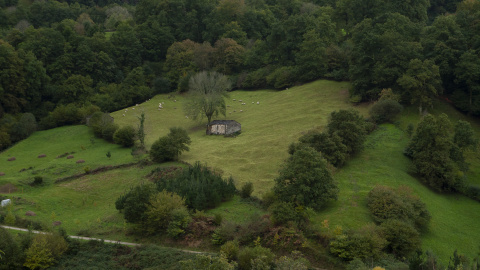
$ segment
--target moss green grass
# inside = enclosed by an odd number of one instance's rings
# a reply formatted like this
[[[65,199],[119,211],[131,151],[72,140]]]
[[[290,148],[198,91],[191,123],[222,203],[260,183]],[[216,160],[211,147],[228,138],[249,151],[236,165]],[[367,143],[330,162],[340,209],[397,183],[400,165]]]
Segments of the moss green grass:
[[[88,167],[92,169],[108,165],[116,165],[135,162],[139,159],[131,155],[131,149],[125,148],[119,146],[94,137],[88,127],[79,125],[77,126],[67,126],[44,131],[35,132],[31,137],[18,143],[0,154],[0,171],[6,174],[0,177],[0,185],[7,183],[15,184],[32,182],[34,176],[42,176],[47,183],[51,183],[59,178],[71,175],[85,172],[84,168]],[[66,156],[59,158],[56,157],[66,153],[72,154],[74,158],[68,160]],[[16,161],[7,161],[11,157],[15,157]],[[37,157],[43,153],[47,157],[39,158]],[[110,150],[111,158],[105,156]],[[79,160],[84,160],[84,163],[75,163]],[[23,188],[29,188],[27,185]]]
[[[206,125],[206,119],[195,121],[186,118],[182,106],[183,96],[179,95],[175,96],[159,95],[147,102],[112,114],[120,125],[137,125],[141,109],[146,113],[146,139],[147,149],[158,138],[167,134],[170,127],[178,126],[187,129],[192,140],[190,151],[182,154],[181,159],[190,163],[200,161],[223,171],[226,176],[233,176],[238,187],[249,181],[255,183],[254,194],[258,196],[273,187],[273,180],[277,175],[279,167],[288,155],[287,151],[288,145],[298,139],[305,131],[324,126],[331,111],[350,108],[352,104],[348,103],[348,83],[322,80],[281,91],[262,90],[258,91],[232,91],[227,101],[227,117],[221,116],[214,119],[229,119],[239,121],[243,127],[240,135],[234,138],[213,135],[209,136],[205,135]],[[359,106],[356,108],[365,113],[367,106]],[[159,110],[157,105],[163,101],[163,109]]]
[[[192,140],[190,151],[183,154],[180,160],[190,162],[200,161],[223,172],[226,177],[233,175],[238,187],[249,181],[254,183],[254,195],[259,196],[272,187],[279,168],[287,155],[287,147],[309,129],[323,129],[331,111],[353,107],[348,101],[348,83],[325,81],[321,80],[282,91],[235,91],[230,93],[226,117],[221,116],[215,119],[233,119],[242,123],[242,133],[234,138],[205,135],[206,120],[194,121],[185,117],[182,106],[184,95],[159,95],[144,103],[112,113],[118,125],[138,125],[138,117],[143,109],[146,114],[146,139],[147,150],[156,139],[167,134],[170,127],[178,126],[187,129]],[[26,140],[0,154],[0,170],[7,174],[0,177],[0,184],[13,183],[22,188],[12,195],[24,198],[24,202],[15,207],[17,215],[29,210],[37,211],[37,216],[31,218],[51,225],[52,220],[60,220],[69,233],[81,233],[121,240],[133,240],[123,234],[129,226],[124,224],[121,215],[115,210],[114,203],[117,197],[132,186],[145,181],[144,177],[153,167],[120,169],[99,174],[86,176],[69,182],[53,185],[53,179],[82,172],[85,165],[93,169],[99,166],[129,163],[136,160],[127,149],[96,139],[91,143],[92,135],[85,126],[73,126],[38,132]],[[351,159],[344,168],[337,171],[334,176],[340,187],[339,199],[312,218],[317,225],[328,219],[332,231],[337,224],[344,229],[360,227],[372,221],[366,207],[366,195],[377,184],[392,186],[407,185],[425,202],[432,215],[431,227],[423,237],[423,248],[433,250],[445,263],[456,248],[471,258],[477,253],[480,240],[480,232],[477,227],[480,222],[480,204],[459,195],[438,194],[432,191],[411,175],[411,162],[402,153],[409,140],[403,131],[409,123],[415,124],[420,120],[415,107],[408,107],[396,125],[383,125],[368,137],[364,151]],[[236,198],[209,212],[213,214],[220,213],[227,219],[245,223],[251,213],[264,214],[261,210]],[[475,131],[480,135],[480,120],[464,116],[442,100],[435,103],[434,115],[445,111],[453,122],[459,119],[467,120],[474,124]],[[480,184],[480,157],[477,151],[472,150],[467,155],[471,170],[467,175],[471,183]],[[32,180],[35,175],[45,176],[46,184],[35,188],[22,184]],[[54,158],[66,152],[75,152],[75,159]],[[361,105],[354,107],[366,116],[369,105]],[[75,164],[77,159],[85,159],[85,164]],[[15,156],[18,160],[7,162],[9,156]],[[109,160],[105,155],[110,150],[113,156]],[[164,102],[163,109],[158,110],[159,102]],[[36,158],[40,154],[46,154],[47,158]],[[20,173],[23,168],[34,168]]]
[[[339,199],[314,217],[314,222],[318,224],[327,219],[331,230],[338,226],[343,229],[358,228],[373,221],[366,206],[366,199],[369,191],[377,185],[384,185],[392,187],[407,186],[426,203],[428,209],[432,216],[431,222],[428,231],[422,236],[424,250],[431,250],[441,258],[442,263],[448,264],[448,259],[453,253],[455,249],[471,258],[475,257],[479,252],[480,232],[477,227],[480,222],[480,204],[459,194],[443,194],[434,192],[411,175],[411,161],[401,153],[409,141],[406,134],[395,125],[383,125],[368,137],[364,151],[348,162],[346,166],[335,173],[335,178],[339,185],[340,190]]]

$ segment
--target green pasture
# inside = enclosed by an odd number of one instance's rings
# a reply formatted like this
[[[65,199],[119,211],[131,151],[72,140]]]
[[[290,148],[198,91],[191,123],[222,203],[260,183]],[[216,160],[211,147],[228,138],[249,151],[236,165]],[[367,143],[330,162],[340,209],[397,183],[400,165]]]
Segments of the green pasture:
[[[221,116],[213,119],[226,119],[238,121],[242,126],[242,133],[234,138],[212,135],[208,137],[205,133],[207,120],[195,121],[186,118],[182,106],[184,98],[182,95],[171,96],[167,95],[159,95],[146,102],[112,114],[119,125],[130,125],[137,126],[141,109],[146,113],[146,139],[147,149],[158,138],[167,134],[170,127],[180,126],[188,130],[192,141],[189,152],[182,153],[181,160],[191,163],[200,161],[223,171],[225,176],[233,176],[238,187],[249,181],[255,184],[254,194],[258,196],[262,194],[273,186],[273,180],[277,175],[280,165],[288,157],[287,149],[289,144],[295,141],[307,130],[324,127],[331,111],[352,107],[348,100],[348,83],[322,80],[281,91],[264,90],[258,91],[232,91],[227,101],[227,117]],[[358,110],[366,113],[366,106],[356,106]],[[159,110],[158,106],[161,101],[164,109]]]
[[[475,257],[480,249],[480,231],[477,226],[480,222],[480,204],[459,194],[442,194],[434,192],[412,176],[411,161],[401,153],[408,143],[408,139],[405,133],[396,126],[389,124],[381,126],[368,137],[364,151],[348,162],[346,166],[336,172],[334,177],[338,183],[340,190],[338,201],[333,203],[323,211],[319,212],[314,218],[314,222],[318,224],[328,219],[329,230],[333,230],[338,226],[344,229],[359,228],[373,221],[366,206],[366,199],[369,191],[377,185],[384,185],[392,187],[407,186],[411,188],[414,194],[418,195],[426,205],[432,217],[429,228],[422,238],[424,250],[431,250],[441,258],[442,263],[447,264],[455,249],[471,258]],[[478,180],[479,174],[470,173],[469,178]]]
[[[191,163],[198,161],[223,172],[225,177],[233,176],[238,187],[249,181],[254,183],[254,195],[259,196],[272,187],[282,162],[288,157],[287,150],[289,144],[295,141],[305,132],[311,129],[323,129],[331,112],[352,107],[348,100],[348,83],[325,81],[321,80],[286,90],[233,91],[227,101],[227,117],[221,116],[215,119],[231,119],[242,123],[242,132],[238,137],[205,136],[206,120],[193,121],[185,116],[182,106],[184,95],[159,95],[146,102],[112,113],[117,124],[137,127],[142,109],[146,114],[146,141],[147,150],[156,139],[167,134],[170,127],[183,127],[188,131],[192,141],[189,152],[182,153],[181,160]],[[139,240],[125,235],[129,227],[115,208],[114,203],[119,196],[131,187],[145,181],[145,177],[155,166],[124,168],[88,176],[54,185],[53,180],[63,177],[84,172],[86,166],[94,169],[101,166],[131,163],[140,159],[131,155],[131,150],[95,138],[86,126],[71,126],[38,132],[0,154],[0,171],[6,174],[0,177],[0,187],[8,183],[14,184],[19,190],[9,196],[21,197],[14,209],[16,214],[20,215],[29,210],[36,212],[37,216],[28,218],[48,224],[58,219],[69,234],[81,234],[120,240]],[[420,119],[416,107],[407,107],[395,125],[382,125],[368,137],[364,151],[348,161],[346,166],[333,173],[340,188],[339,199],[312,218],[319,227],[324,220],[328,220],[329,231],[340,225],[341,229],[358,228],[372,221],[366,207],[366,195],[377,184],[395,187],[406,185],[425,202],[432,215],[430,229],[423,235],[423,248],[433,250],[445,264],[455,249],[472,258],[478,253],[480,240],[480,204],[462,196],[435,193],[412,176],[411,162],[402,153],[409,139],[404,131],[408,123],[417,124]],[[255,214],[261,216],[264,212],[253,205],[237,197],[208,212],[210,214],[222,214],[224,219],[242,223]],[[432,114],[447,113],[453,123],[459,119],[469,120],[480,135],[480,124],[478,120],[461,114],[444,101],[436,101]],[[470,183],[480,184],[480,155],[475,149],[466,153],[471,170],[467,176]],[[27,185],[36,175],[43,176],[46,183],[38,188]],[[366,116],[370,105],[359,105],[354,108]],[[66,152],[74,154],[75,159],[55,158]],[[80,159],[86,160],[81,165],[75,162]],[[105,156],[109,150],[112,155],[110,159]],[[15,161],[6,161],[13,156],[17,157]],[[163,103],[163,109],[159,110],[158,103]],[[37,158],[41,154],[45,154],[46,158]]]
[[[131,149],[125,148],[119,146],[94,137],[88,127],[80,125],[78,126],[67,126],[49,130],[36,132],[29,138],[18,143],[0,154],[0,172],[4,172],[5,176],[0,176],[0,186],[7,183],[11,183],[16,185],[20,183],[26,184],[31,182],[34,176],[42,176],[45,182],[50,183],[59,178],[85,172],[84,168],[88,167],[94,169],[102,166],[123,164],[138,161],[138,159],[131,155]],[[58,157],[66,153],[74,157],[68,160],[66,156]],[[16,157],[16,161],[7,161],[12,157]],[[109,150],[111,154],[110,159],[106,155]],[[47,157],[39,158],[38,156],[43,154]],[[84,160],[84,163],[76,163],[80,160]]]

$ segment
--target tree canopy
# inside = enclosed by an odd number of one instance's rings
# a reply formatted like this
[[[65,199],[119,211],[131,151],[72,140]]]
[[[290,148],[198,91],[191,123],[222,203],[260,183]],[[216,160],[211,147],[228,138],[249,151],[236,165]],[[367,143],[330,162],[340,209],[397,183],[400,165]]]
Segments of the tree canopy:
[[[279,175],[275,180],[274,192],[281,201],[296,203],[295,204],[316,209],[322,208],[325,204],[331,200],[336,200],[338,195],[338,188],[330,172],[327,168],[327,164],[319,152],[310,147],[304,147],[299,149],[288,158],[279,173]]]
[[[185,113],[195,120],[199,118],[207,117],[208,123],[210,123],[213,116],[220,114],[226,115],[226,106],[224,98],[228,96],[227,90],[230,90],[231,84],[228,78],[222,74],[215,72],[202,71],[192,76],[189,81],[188,99],[184,106]]]

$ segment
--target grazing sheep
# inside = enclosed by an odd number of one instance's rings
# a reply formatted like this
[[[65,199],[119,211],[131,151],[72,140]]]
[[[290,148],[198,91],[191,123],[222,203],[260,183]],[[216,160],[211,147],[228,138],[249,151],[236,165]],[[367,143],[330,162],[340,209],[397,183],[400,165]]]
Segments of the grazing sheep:
[[[125,114],[122,115],[125,116]]]
[[[257,105],[259,105],[259,102],[257,100]]]
[[[243,110],[240,110],[240,112],[243,112]]]
[[[233,99],[233,101],[236,101],[236,99]]]
[[[254,104],[254,102],[251,103]]]
[[[132,109],[133,110],[135,110],[134,106]]]

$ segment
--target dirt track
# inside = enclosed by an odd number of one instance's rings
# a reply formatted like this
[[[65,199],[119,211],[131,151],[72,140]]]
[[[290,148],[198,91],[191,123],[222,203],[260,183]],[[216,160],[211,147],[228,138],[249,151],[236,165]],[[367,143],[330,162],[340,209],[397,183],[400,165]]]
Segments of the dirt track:
[[[96,238],[85,237],[77,236],[68,236],[73,239],[86,240],[104,241],[106,243],[110,243],[123,245],[132,246],[140,246],[142,245],[137,243],[123,242],[119,241],[102,239]],[[7,229],[16,230],[21,231],[28,232],[28,229],[21,228],[9,226],[0,225],[0,227]],[[204,252],[193,251],[189,250],[177,249],[183,252],[198,254],[204,254]],[[45,234],[46,232],[37,231],[33,230],[32,232],[34,233],[41,234]]]

